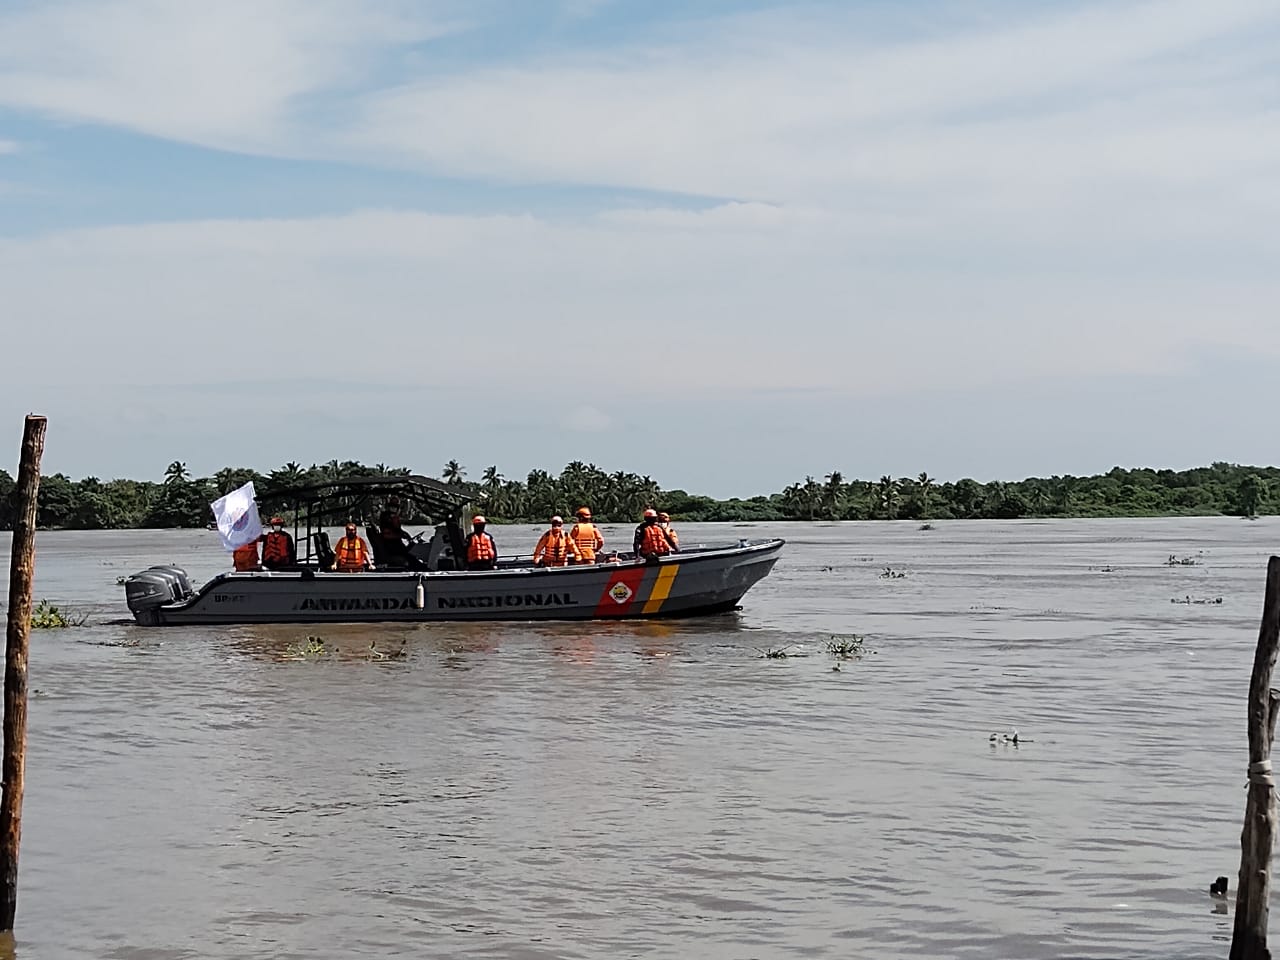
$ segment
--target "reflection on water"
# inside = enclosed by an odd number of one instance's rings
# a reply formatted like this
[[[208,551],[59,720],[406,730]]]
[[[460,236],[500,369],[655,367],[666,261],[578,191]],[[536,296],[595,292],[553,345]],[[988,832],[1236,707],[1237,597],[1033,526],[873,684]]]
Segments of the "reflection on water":
[[[1225,954],[1232,902],[1210,900],[1208,883],[1237,870],[1246,750],[1244,708],[1267,555],[1274,549],[1280,522],[1219,519],[997,523],[752,525],[750,536],[788,536],[785,557],[734,614],[689,621],[548,624],[320,625],[147,629],[127,623],[117,578],[153,562],[176,561],[204,580],[226,565],[210,533],[41,534],[37,594],[91,616],[88,628],[35,634],[18,956],[32,958],[449,957],[1194,957]],[[863,634],[865,655],[834,670],[826,639]],[[725,528],[687,526],[686,539],[725,540]],[[1170,603],[1182,597],[1223,599],[1221,604]]]

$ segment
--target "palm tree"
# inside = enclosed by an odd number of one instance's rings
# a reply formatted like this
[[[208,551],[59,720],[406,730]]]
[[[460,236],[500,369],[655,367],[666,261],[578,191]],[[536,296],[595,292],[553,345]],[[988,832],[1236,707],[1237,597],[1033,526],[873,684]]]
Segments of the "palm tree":
[[[899,483],[892,476],[886,475],[879,480],[876,492],[879,509],[884,519],[896,519],[900,503]]]
[[[443,468],[442,477],[446,483],[453,484],[460,484],[464,481],[465,475],[465,469],[456,460],[450,459]]]
[[[918,496],[920,507],[920,515],[922,519],[928,519],[931,512],[931,503],[934,484],[934,480],[926,472],[922,472],[917,476]]]
[[[304,472],[297,462],[290,461],[277,470],[273,470],[268,477],[271,483],[277,486],[292,486],[301,480]]]
[[[174,461],[166,468],[164,481],[165,485],[170,486],[186,483],[190,481],[190,474],[184,462],[178,461]]]
[[[829,519],[834,520],[840,519],[843,513],[845,493],[841,471],[833,471],[825,477],[826,483],[824,488],[822,501],[824,509]]]
[[[813,521],[822,503],[823,489],[812,476],[806,476],[801,488],[801,494],[805,511],[809,520]]]

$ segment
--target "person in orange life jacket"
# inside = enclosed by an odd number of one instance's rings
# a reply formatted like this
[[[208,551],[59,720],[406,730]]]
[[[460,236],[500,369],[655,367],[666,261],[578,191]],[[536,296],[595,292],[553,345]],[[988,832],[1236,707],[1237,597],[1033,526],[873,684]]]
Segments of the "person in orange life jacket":
[[[658,515],[658,522],[663,528],[672,547],[678,552],[679,547],[679,541],[678,536],[671,525],[671,519],[668,513],[659,510]]]
[[[582,556],[578,546],[564,529],[562,517],[554,516],[550,519],[551,527],[540,537],[533,554],[533,563],[538,566],[558,567],[567,565],[571,556],[578,562]]]
[[[260,538],[263,542],[262,565],[271,570],[285,569],[296,565],[296,550],[292,536],[283,530],[283,519],[274,515],[270,520],[271,530]]]
[[[235,549],[233,553],[233,569],[238,572],[248,572],[260,570],[258,550],[258,541],[254,540]]]
[[[347,523],[345,527],[345,536],[339,540],[334,549],[335,559],[330,569],[345,572],[358,572],[366,568],[373,569],[374,564],[368,547],[362,538],[357,535],[356,523]]]
[[[643,521],[636,529],[634,538],[633,549],[637,556],[647,559],[654,559],[678,551],[659,522],[657,511],[647,508],[643,514]]]
[[[577,510],[576,515],[577,520],[570,530],[569,535],[578,548],[581,556],[580,563],[593,565],[596,561],[596,553],[603,549],[604,541],[598,530],[591,521],[591,511],[586,507],[582,507]]]
[[[465,543],[466,555],[466,570],[491,570],[495,568],[497,556],[496,544],[492,536],[487,533],[485,529],[487,522],[485,516],[477,515],[472,518],[473,531],[467,536]]]

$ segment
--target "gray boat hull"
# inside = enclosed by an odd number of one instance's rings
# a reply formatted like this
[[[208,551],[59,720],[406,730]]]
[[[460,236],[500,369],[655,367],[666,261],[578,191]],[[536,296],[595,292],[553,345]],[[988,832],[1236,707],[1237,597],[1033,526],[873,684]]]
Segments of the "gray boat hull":
[[[651,562],[630,561],[558,568],[521,567],[483,572],[452,571],[339,573],[310,570],[221,574],[186,598],[165,603],[130,604],[137,622],[153,626],[282,623],[408,622],[601,619],[686,616],[731,610],[753,585],[770,573],[785,541],[777,539],[695,549]]]

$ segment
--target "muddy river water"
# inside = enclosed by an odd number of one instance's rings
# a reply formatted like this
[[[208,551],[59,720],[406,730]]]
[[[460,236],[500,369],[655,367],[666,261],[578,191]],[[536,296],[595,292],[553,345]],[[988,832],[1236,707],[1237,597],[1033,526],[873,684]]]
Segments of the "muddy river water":
[[[567,958],[1225,957],[1232,916],[1206,890],[1218,874],[1236,881],[1246,759],[1245,700],[1268,556],[1280,541],[1280,520],[1180,520],[888,523],[682,527],[684,542],[779,534],[790,541],[781,561],[735,613],[695,621],[346,627],[140,628],[129,623],[117,577],[153,562],[178,562],[202,580],[228,565],[210,532],[41,533],[37,594],[89,617],[85,627],[33,633],[28,768],[16,951],[21,960],[340,957]],[[839,662],[824,649],[827,640],[864,636],[863,658]],[[498,545],[529,552],[534,528],[497,528]],[[629,528],[605,528],[606,538],[629,539]]]

